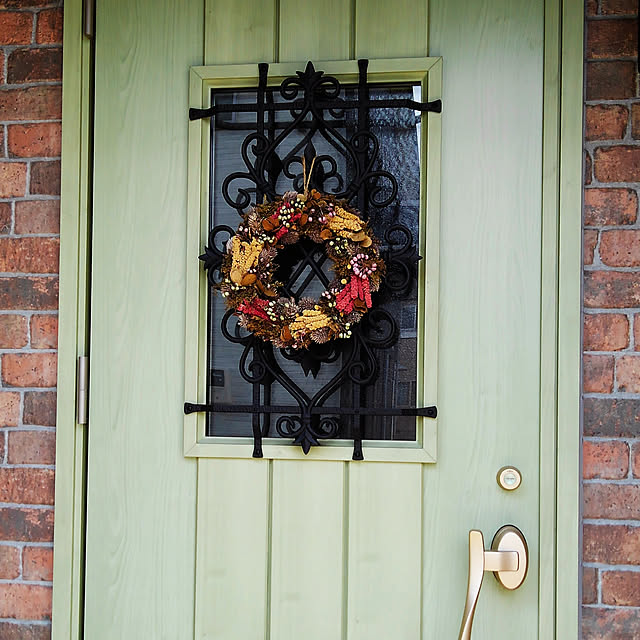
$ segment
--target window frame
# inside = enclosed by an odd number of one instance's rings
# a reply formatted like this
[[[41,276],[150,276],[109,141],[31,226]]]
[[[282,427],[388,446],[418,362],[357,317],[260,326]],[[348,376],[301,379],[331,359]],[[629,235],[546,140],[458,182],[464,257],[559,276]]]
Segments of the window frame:
[[[208,284],[206,275],[198,260],[209,233],[210,185],[215,167],[210,167],[210,120],[205,118],[189,122],[187,209],[185,361],[185,401],[204,402],[207,396],[207,336]],[[417,325],[417,406],[437,405],[439,238],[440,192],[441,114],[422,113],[420,151],[421,188],[419,222],[419,252],[423,258],[419,263]],[[442,57],[369,60],[368,78],[371,83],[420,82],[423,100],[431,101],[442,97]],[[416,417],[416,441],[363,440],[364,461],[436,463],[437,455],[437,419]],[[210,106],[212,89],[237,89],[258,86],[258,67],[253,64],[199,66],[190,68],[189,107],[206,108]],[[252,458],[253,437],[206,436],[206,413],[195,413],[184,416],[184,457]],[[327,440],[304,455],[300,448],[280,438],[264,438],[263,443],[264,459],[304,459],[349,461],[353,453],[353,442],[348,440]],[[317,61],[316,68],[346,84],[358,84],[358,61]],[[277,86],[287,77],[304,68],[306,62],[271,64],[269,70],[268,86]]]

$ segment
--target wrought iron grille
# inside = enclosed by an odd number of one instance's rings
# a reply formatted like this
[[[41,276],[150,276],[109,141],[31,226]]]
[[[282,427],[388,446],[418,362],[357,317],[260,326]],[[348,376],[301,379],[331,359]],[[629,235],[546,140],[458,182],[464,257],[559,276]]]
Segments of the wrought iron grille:
[[[209,109],[190,109],[189,119],[212,118],[214,127],[249,130],[239,149],[246,170],[232,172],[222,181],[222,195],[226,203],[241,215],[255,203],[278,198],[277,187],[284,180],[296,190],[302,190],[304,157],[306,167],[313,167],[309,177],[311,187],[331,193],[354,204],[366,219],[373,218],[379,210],[392,204],[398,193],[398,179],[379,165],[380,142],[370,127],[369,114],[372,109],[406,109],[409,113],[441,110],[441,101],[421,102],[405,98],[373,99],[367,77],[368,60],[360,60],[356,99],[345,98],[339,81],[307,64],[305,71],[285,79],[278,88],[268,86],[268,64],[260,64],[256,102],[229,104],[215,102]],[[380,407],[366,401],[366,391],[379,376],[378,354],[396,344],[400,333],[397,319],[383,303],[403,299],[416,290],[419,256],[412,230],[400,222],[391,222],[385,230],[381,247],[388,271],[372,309],[365,315],[350,337],[305,349],[281,349],[277,355],[272,345],[239,328],[231,310],[224,314],[221,324],[221,336],[240,347],[239,373],[252,389],[250,404],[215,403],[202,404],[184,403],[184,413],[198,412],[250,414],[254,446],[253,457],[263,457],[262,440],[272,432],[301,446],[305,454],[322,440],[348,437],[354,440],[353,460],[362,460],[363,419],[368,416],[414,416],[436,417],[436,407]],[[330,280],[326,272],[327,257],[321,246],[305,240],[281,251],[278,257],[279,280],[285,282],[282,293],[298,300],[315,280],[326,287]],[[213,227],[201,258],[211,284],[217,281],[226,243],[236,231],[226,224]],[[302,374],[316,378],[323,366],[339,362],[337,373],[312,393],[304,390],[281,366],[282,359],[298,364]],[[273,403],[275,384],[286,391],[295,404]],[[256,114],[253,122],[228,122],[225,114]],[[351,399],[347,406],[328,406],[337,391]],[[313,136],[320,136],[332,152],[317,154]],[[352,135],[344,135],[346,119],[351,123]],[[295,134],[297,141],[288,147],[284,143]]]

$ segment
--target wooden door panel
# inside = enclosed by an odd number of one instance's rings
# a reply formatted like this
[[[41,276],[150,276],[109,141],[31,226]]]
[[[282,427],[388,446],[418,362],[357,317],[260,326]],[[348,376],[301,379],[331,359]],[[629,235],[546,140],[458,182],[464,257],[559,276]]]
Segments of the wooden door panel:
[[[515,524],[525,533],[532,552],[532,565],[524,585],[515,593],[504,593],[490,574],[485,577],[473,631],[473,638],[537,637],[538,568],[536,563],[539,514],[539,438],[541,206],[542,76],[544,22],[543,3],[524,0],[495,0],[471,3],[460,0],[430,3],[430,55],[443,55],[443,87],[440,275],[439,432],[438,464],[432,469],[425,466],[423,621],[425,638],[455,638],[463,606],[467,572],[467,530],[475,528],[483,530],[487,546],[497,529],[505,523]],[[508,463],[517,466],[524,476],[522,487],[512,494],[500,490],[495,479],[497,470]],[[451,616],[456,601],[459,614]]]
[[[229,638],[262,638],[268,618],[268,582],[271,469],[268,460],[244,460],[226,459],[200,462],[198,466],[198,487],[196,577],[195,638],[206,640]]]
[[[86,635],[92,638],[204,638],[292,639],[454,638],[465,596],[468,529],[481,527],[487,539],[506,521],[520,526],[529,540],[533,564],[524,588],[508,595],[486,577],[473,638],[532,637],[537,626],[538,501],[543,0],[424,1],[332,0],[307,4],[254,0],[192,2],[179,6],[167,0],[114,2],[98,14],[97,39],[91,418],[89,445]],[[197,464],[181,455],[181,425],[184,286],[185,256],[187,70],[193,64],[427,55],[444,58],[441,260],[438,459],[435,465],[200,458]],[[508,462],[521,468],[525,483],[514,495],[501,492],[495,481],[496,470]]]
[[[344,535],[345,463],[339,462],[273,460],[273,507],[271,555],[271,622],[270,629],[272,638],[304,638],[310,640],[322,640],[341,637],[342,631],[343,590],[346,578],[344,565],[345,545]]]
[[[202,7],[136,0],[110,3],[98,11],[96,41],[94,199],[93,203],[90,427],[88,433],[88,458],[85,604],[85,638],[152,638],[172,640],[192,637],[195,527],[195,503],[196,481],[196,465],[181,456],[181,432],[173,427],[181,423],[184,289],[181,282],[185,262],[184,219],[187,147],[185,117],[188,101],[187,67],[202,60]]]
[[[357,640],[373,638],[420,638],[422,542],[422,464],[377,463],[359,464],[349,462],[349,487],[348,628],[347,638]]]
[[[197,0],[204,4],[205,19],[204,32],[204,64],[232,64],[266,62],[272,62],[277,51],[277,21],[279,17],[276,0],[233,0],[233,2],[212,2],[204,0]]]
[[[294,0],[280,0],[279,43],[279,62],[310,60],[334,60],[349,59],[351,55],[352,27],[352,15],[351,0],[325,0],[321,2],[301,2]]]
[[[355,58],[388,58],[419,57],[428,56],[428,1],[402,0],[355,0]]]

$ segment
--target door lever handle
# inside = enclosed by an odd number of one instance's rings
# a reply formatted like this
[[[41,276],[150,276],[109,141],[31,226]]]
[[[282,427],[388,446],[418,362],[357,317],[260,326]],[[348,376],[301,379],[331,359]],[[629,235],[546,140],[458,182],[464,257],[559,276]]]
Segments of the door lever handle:
[[[458,640],[470,640],[474,615],[484,576],[484,571],[492,571],[497,580],[507,589],[514,590],[521,586],[525,579],[528,566],[528,549],[525,537],[519,529],[511,525],[506,525],[498,530],[492,542],[491,550],[485,551],[482,531],[474,530],[469,531],[469,571],[466,601]]]

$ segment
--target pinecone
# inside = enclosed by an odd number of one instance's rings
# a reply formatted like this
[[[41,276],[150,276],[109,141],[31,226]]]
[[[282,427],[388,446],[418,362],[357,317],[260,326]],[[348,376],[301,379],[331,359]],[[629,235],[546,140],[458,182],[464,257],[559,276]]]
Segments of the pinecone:
[[[282,239],[282,243],[286,245],[287,244],[294,244],[298,243],[300,239],[300,234],[296,231],[290,231],[290,232],[283,236]]]
[[[317,342],[315,343],[321,344],[325,343],[330,339],[331,331],[329,327],[322,327],[311,332],[310,336],[312,341]]]
[[[301,298],[299,302],[299,306],[301,310],[311,310],[315,308],[316,302],[313,298],[306,297],[302,298]]]

